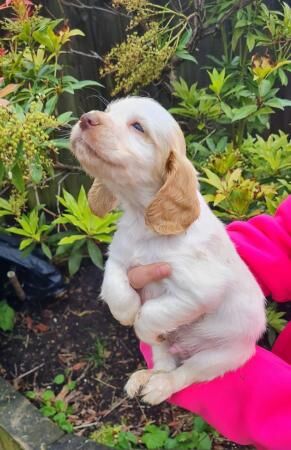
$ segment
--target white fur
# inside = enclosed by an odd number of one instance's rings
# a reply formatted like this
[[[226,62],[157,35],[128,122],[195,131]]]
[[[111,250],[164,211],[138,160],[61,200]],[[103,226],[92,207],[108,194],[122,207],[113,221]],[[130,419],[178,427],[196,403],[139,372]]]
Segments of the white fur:
[[[161,183],[153,174],[158,155],[161,161],[166,158],[176,135],[176,148],[184,152],[183,144],[178,126],[171,116],[159,105],[148,99],[132,98],[119,101],[111,106],[107,114],[113,125],[112,133],[114,137],[114,123],[118,120],[119,133],[118,145],[111,136],[110,141],[118,153],[118,162],[126,161],[126,169],[102,166],[101,170],[90,165],[90,173],[101,178],[120,200],[124,210],[110,248],[102,288],[102,297],[109,307],[114,317],[125,325],[133,324],[138,338],[153,346],[154,366],[153,371],[135,373],[129,380],[126,387],[128,394],[132,396],[141,391],[144,400],[152,404],[160,403],[172,394],[193,383],[210,380],[243,365],[255,353],[255,344],[264,331],[265,327],[264,296],[255,279],[237,253],[222,224],[213,214],[199,193],[200,216],[185,232],[175,236],[163,236],[157,234],[145,225],[144,210],[156,193]],[[159,261],[168,262],[172,268],[172,275],[168,278],[145,287],[139,295],[128,283],[127,273],[130,268]],[[143,119],[151,132],[150,139],[146,140],[130,128],[131,121],[135,119],[133,110],[138,110],[138,117]],[[105,146],[100,145],[97,150],[104,152]],[[114,155],[111,151],[110,158],[114,161]]]

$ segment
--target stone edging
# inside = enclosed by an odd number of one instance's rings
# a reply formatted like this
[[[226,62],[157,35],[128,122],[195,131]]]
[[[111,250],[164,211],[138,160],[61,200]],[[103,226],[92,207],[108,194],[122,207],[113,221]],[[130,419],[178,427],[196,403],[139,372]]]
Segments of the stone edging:
[[[47,418],[43,416],[35,406],[19,393],[4,379],[0,378],[0,450],[109,450],[109,448],[95,443],[92,441],[72,435],[65,434],[59,427]]]

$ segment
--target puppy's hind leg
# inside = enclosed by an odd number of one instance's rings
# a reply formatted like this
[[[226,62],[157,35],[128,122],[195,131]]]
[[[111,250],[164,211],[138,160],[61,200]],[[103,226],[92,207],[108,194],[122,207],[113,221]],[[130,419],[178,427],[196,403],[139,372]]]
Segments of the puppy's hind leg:
[[[153,365],[154,371],[167,372],[169,372],[175,369],[176,369],[177,365],[176,358],[169,351],[169,345],[166,343],[168,342],[165,342],[155,345],[152,346],[153,360]]]
[[[160,373],[153,373],[142,390],[141,395],[145,402],[153,405],[158,404],[167,399],[172,395],[195,382],[209,381],[217,377],[224,375],[226,372],[235,370],[244,364],[252,355],[255,351],[255,347],[251,348],[248,346],[240,344],[204,350],[197,353],[190,358],[184,361],[182,365],[176,369],[170,372]]]
[[[168,352],[168,346],[166,343],[163,343],[152,346],[153,358],[153,369],[146,369],[137,371],[132,374],[129,379],[125,386],[125,389],[129,397],[132,398],[137,395],[139,395],[142,389],[147,383],[152,375],[155,373],[168,372],[174,370],[176,367],[176,361],[174,357]]]

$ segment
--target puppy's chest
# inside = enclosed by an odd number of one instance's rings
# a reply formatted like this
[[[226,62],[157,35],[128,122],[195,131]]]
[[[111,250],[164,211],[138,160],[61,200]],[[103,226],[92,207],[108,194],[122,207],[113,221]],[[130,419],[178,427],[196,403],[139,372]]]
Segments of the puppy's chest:
[[[110,253],[114,258],[118,258],[127,269],[135,266],[148,264],[160,261],[165,261],[165,258],[169,258],[173,250],[173,247],[177,247],[174,239],[170,239],[152,234],[143,229],[133,226],[127,229],[124,225],[119,227],[110,246]]]
[[[121,229],[116,234],[110,248],[110,254],[115,258],[117,257],[122,263],[126,270],[137,266],[166,261],[167,262],[171,263],[173,256],[173,250],[170,242],[166,242],[167,239],[146,236],[138,230],[135,232],[125,232]],[[148,284],[141,292],[141,297],[143,302],[150,298],[155,298],[165,293],[169,286],[168,280],[163,280],[159,282]]]

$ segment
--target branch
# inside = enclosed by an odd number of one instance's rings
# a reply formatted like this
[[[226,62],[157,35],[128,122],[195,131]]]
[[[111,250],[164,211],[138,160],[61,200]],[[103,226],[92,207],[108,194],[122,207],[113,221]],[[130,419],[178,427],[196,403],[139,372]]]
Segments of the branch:
[[[54,164],[54,168],[56,169],[70,171],[74,171],[83,172],[82,168],[79,166],[75,166],[67,164],[64,164],[58,161]]]
[[[218,22],[214,25],[204,29],[202,29],[201,37],[205,37],[210,35],[216,33],[224,22],[236,12],[241,9],[253,2],[256,0],[239,0],[238,2],[234,4]]]
[[[124,14],[119,11],[118,11],[113,8],[107,7],[109,8],[105,8],[97,6],[87,5],[82,2],[79,0],[75,0],[75,2],[66,0],[59,0],[62,5],[76,8],[81,9],[94,10],[108,13],[116,15],[122,15],[127,17],[128,16]]]
[[[69,49],[71,50],[65,53],[67,53],[72,54],[70,53],[82,56],[99,60],[103,61],[103,58],[96,52],[91,50],[90,53],[87,53],[73,49]]]

